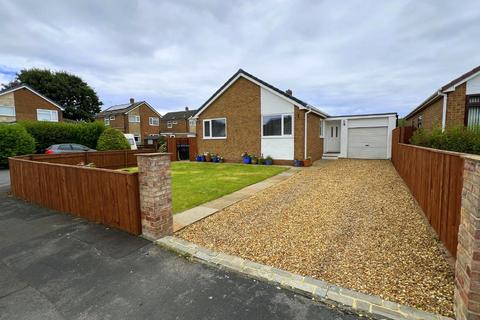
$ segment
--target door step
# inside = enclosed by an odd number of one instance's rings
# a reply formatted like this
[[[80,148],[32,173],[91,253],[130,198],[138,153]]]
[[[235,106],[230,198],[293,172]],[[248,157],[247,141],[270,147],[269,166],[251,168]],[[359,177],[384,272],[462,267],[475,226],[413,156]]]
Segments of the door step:
[[[327,160],[337,160],[339,156],[339,153],[325,153],[324,155],[323,153],[322,159]]]

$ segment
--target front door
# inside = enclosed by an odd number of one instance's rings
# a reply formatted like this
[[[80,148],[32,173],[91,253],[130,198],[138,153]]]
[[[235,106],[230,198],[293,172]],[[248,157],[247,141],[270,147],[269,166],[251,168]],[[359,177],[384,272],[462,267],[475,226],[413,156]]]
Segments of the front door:
[[[339,153],[340,151],[340,122],[327,122],[325,134],[325,136],[326,152],[335,153]]]

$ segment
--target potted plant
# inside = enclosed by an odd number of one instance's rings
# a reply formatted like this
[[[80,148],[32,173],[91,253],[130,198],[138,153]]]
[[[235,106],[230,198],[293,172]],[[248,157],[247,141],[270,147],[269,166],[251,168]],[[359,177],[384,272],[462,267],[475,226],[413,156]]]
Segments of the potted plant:
[[[258,163],[258,159],[254,154],[251,158],[251,164],[257,164]]]
[[[258,164],[260,165],[264,165],[265,163],[265,158],[263,157],[263,153],[258,159]]]
[[[272,165],[273,163],[273,158],[271,156],[267,156],[265,159],[264,163],[266,164],[264,165]]]
[[[197,155],[196,158],[197,163],[198,162],[202,162],[203,160],[203,159],[202,155]]]
[[[209,152],[205,152],[204,155],[206,163],[207,162],[211,162],[212,160],[211,154]]]
[[[301,167],[302,165],[302,161],[298,159],[295,159],[294,162],[294,166],[297,167]]]
[[[251,162],[251,156],[246,152],[245,151],[242,155],[242,159],[244,164],[250,164]]]
[[[312,165],[312,161],[310,156],[308,156],[303,162],[303,166],[308,167]]]
[[[221,155],[219,158],[218,156],[218,161],[219,163],[223,163],[224,161],[224,159]]]

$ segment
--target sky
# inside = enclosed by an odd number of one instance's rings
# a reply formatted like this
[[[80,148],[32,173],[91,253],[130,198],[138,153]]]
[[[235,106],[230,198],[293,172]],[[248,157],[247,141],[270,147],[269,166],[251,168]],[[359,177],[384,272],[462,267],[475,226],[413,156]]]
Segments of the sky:
[[[478,0],[449,1],[440,0],[404,1],[400,0],[288,1],[259,0],[231,1],[177,1],[71,0],[67,1],[35,0],[0,0],[0,84],[10,81],[19,70],[33,67],[67,71],[79,76],[95,89],[105,107],[127,102],[130,97],[148,102],[162,113],[201,106],[239,67],[282,90],[291,89],[295,96],[333,115],[368,113],[398,112],[402,117],[443,85],[480,64],[480,4]]]

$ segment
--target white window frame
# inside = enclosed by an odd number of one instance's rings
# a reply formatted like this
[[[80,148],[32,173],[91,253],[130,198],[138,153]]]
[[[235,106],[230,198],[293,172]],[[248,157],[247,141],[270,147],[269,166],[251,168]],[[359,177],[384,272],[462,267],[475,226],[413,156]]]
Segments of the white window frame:
[[[129,122],[130,123],[140,123],[140,116],[138,115],[130,115],[128,116]],[[132,120],[133,117],[133,122]]]
[[[320,129],[320,134],[319,136],[320,138],[324,138],[325,122],[323,119],[320,119],[320,126],[319,131]]]
[[[104,117],[104,124],[108,126],[110,125],[110,121],[109,117]]]
[[[167,124],[167,128],[173,128],[173,125],[171,121],[168,121]]]
[[[261,130],[262,138],[274,138],[272,139],[279,138],[292,138],[294,135],[294,113],[277,113],[275,114],[262,114],[261,117]],[[264,133],[264,117],[269,117],[271,116],[281,116],[281,135],[271,135],[265,136]],[[284,134],[284,117],[286,116],[291,116],[292,122],[291,134]]]
[[[191,127],[196,125],[196,120],[194,119],[190,119],[189,122],[189,126],[191,126]]]
[[[58,112],[57,110],[43,109],[36,109],[37,117],[37,121],[55,122],[58,122],[59,120],[58,116]],[[39,112],[43,112],[47,113],[48,112],[50,116],[50,120],[40,120],[39,117]]]
[[[5,105],[0,105],[1,108],[9,108],[13,110],[13,114],[2,114],[0,111],[0,116],[15,117],[16,115],[16,113],[15,106]]]
[[[159,126],[159,121],[160,121],[158,117],[149,117],[149,125],[152,126]],[[156,124],[155,125],[153,120],[156,120]]]
[[[109,118],[110,121],[114,121],[115,120],[115,116],[113,115],[112,114]]]
[[[219,140],[226,139],[227,137],[227,118],[210,118],[208,119],[204,119],[203,122],[203,139],[206,140]],[[225,122],[225,136],[223,137],[213,137],[212,134],[212,128],[211,124],[212,120],[224,120]],[[205,128],[207,121],[210,131],[210,136],[205,136]]]

